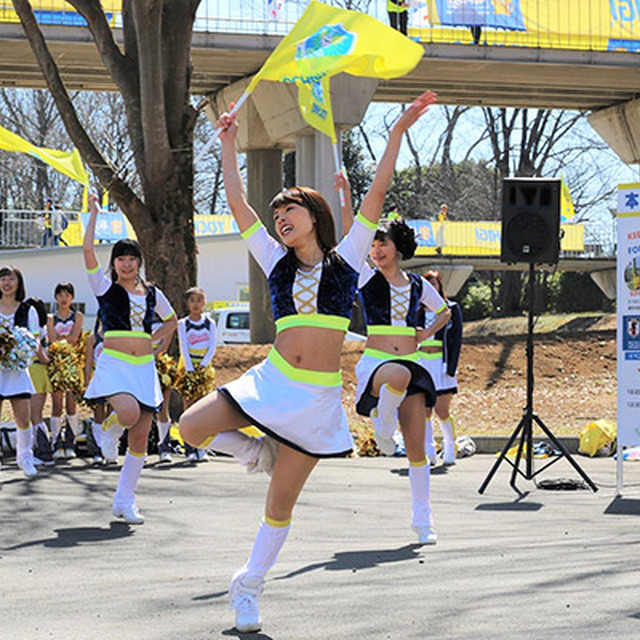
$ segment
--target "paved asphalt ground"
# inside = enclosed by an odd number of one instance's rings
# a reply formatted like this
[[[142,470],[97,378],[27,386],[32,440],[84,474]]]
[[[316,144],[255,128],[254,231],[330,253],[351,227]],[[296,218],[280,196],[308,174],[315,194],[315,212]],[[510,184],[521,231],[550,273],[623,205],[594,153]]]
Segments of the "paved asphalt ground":
[[[109,505],[118,475],[117,467],[93,468],[81,459],[46,470],[29,483],[11,463],[0,472],[0,639],[5,640],[60,639],[69,640],[168,640],[252,637],[260,640],[423,639],[543,639],[640,638],[640,463],[625,464],[625,496],[615,499],[615,462],[611,459],[576,458],[601,490],[548,491],[522,480],[517,484],[528,493],[520,499],[509,486],[509,468],[504,463],[483,496],[477,492],[495,458],[478,454],[432,474],[432,495],[439,540],[435,547],[418,546],[410,529],[410,497],[405,458],[385,458],[322,461],[314,472],[297,507],[290,536],[266,584],[262,602],[263,632],[249,636],[236,633],[226,595],[229,579],[248,554],[263,511],[266,477],[247,476],[242,468],[226,457],[196,466],[159,466],[152,455],[141,481],[138,502],[148,522],[133,528],[112,519]],[[566,461],[560,461],[538,478],[576,477]]]

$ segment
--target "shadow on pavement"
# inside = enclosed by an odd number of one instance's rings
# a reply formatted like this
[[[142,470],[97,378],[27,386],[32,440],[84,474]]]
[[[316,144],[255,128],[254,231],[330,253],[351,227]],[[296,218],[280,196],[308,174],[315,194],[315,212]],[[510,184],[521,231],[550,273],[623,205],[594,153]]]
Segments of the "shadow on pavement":
[[[83,543],[88,543],[103,542],[128,537],[134,534],[134,529],[125,523],[117,522],[111,522],[109,528],[93,527],[76,527],[53,530],[57,534],[55,537],[36,540],[9,547],[5,547],[5,550],[14,550],[42,545],[43,546],[53,548],[64,548],[73,547]]]
[[[616,497],[608,506],[605,510],[604,513],[608,515],[640,515],[640,499],[632,499]]]

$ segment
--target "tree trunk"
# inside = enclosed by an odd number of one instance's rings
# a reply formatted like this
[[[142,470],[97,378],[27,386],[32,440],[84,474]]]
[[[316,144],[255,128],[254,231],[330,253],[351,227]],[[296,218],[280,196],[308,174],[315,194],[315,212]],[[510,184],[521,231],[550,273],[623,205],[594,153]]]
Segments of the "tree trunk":
[[[520,315],[521,309],[522,275],[517,271],[503,271],[500,290],[500,317],[506,317]]]

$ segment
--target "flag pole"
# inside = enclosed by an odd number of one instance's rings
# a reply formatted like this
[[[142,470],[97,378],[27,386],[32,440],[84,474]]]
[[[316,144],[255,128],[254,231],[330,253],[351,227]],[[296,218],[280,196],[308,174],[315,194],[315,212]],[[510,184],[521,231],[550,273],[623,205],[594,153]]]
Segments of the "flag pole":
[[[204,156],[217,140],[222,129],[215,129],[215,130],[213,135],[201,150],[197,156],[194,161],[194,166],[199,164]],[[234,115],[248,98],[249,94],[246,90],[238,100],[230,111],[230,115]]]
[[[337,141],[332,144],[333,150],[334,161],[335,167],[335,173],[341,173],[342,168],[340,163],[338,146]],[[345,200],[344,191],[341,187],[339,190],[340,204],[343,208],[345,205]]]

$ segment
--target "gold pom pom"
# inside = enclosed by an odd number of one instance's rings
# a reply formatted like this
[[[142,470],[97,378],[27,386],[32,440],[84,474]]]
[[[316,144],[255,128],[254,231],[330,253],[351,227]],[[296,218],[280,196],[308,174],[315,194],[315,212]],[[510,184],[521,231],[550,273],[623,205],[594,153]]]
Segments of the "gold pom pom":
[[[173,387],[178,376],[178,367],[176,362],[168,353],[163,353],[156,356],[156,367],[160,381],[161,387],[163,394],[166,389]]]
[[[215,387],[215,374],[212,367],[202,367],[196,364],[193,371],[189,372],[182,368],[180,369],[179,376],[174,386],[180,393],[186,401],[193,402],[207,395],[213,391]]]
[[[78,353],[76,347],[64,340],[60,340],[50,344],[48,353],[50,361],[47,366],[52,389],[55,392],[72,391],[75,399],[78,401],[82,401],[83,392],[82,371],[79,361]]]

